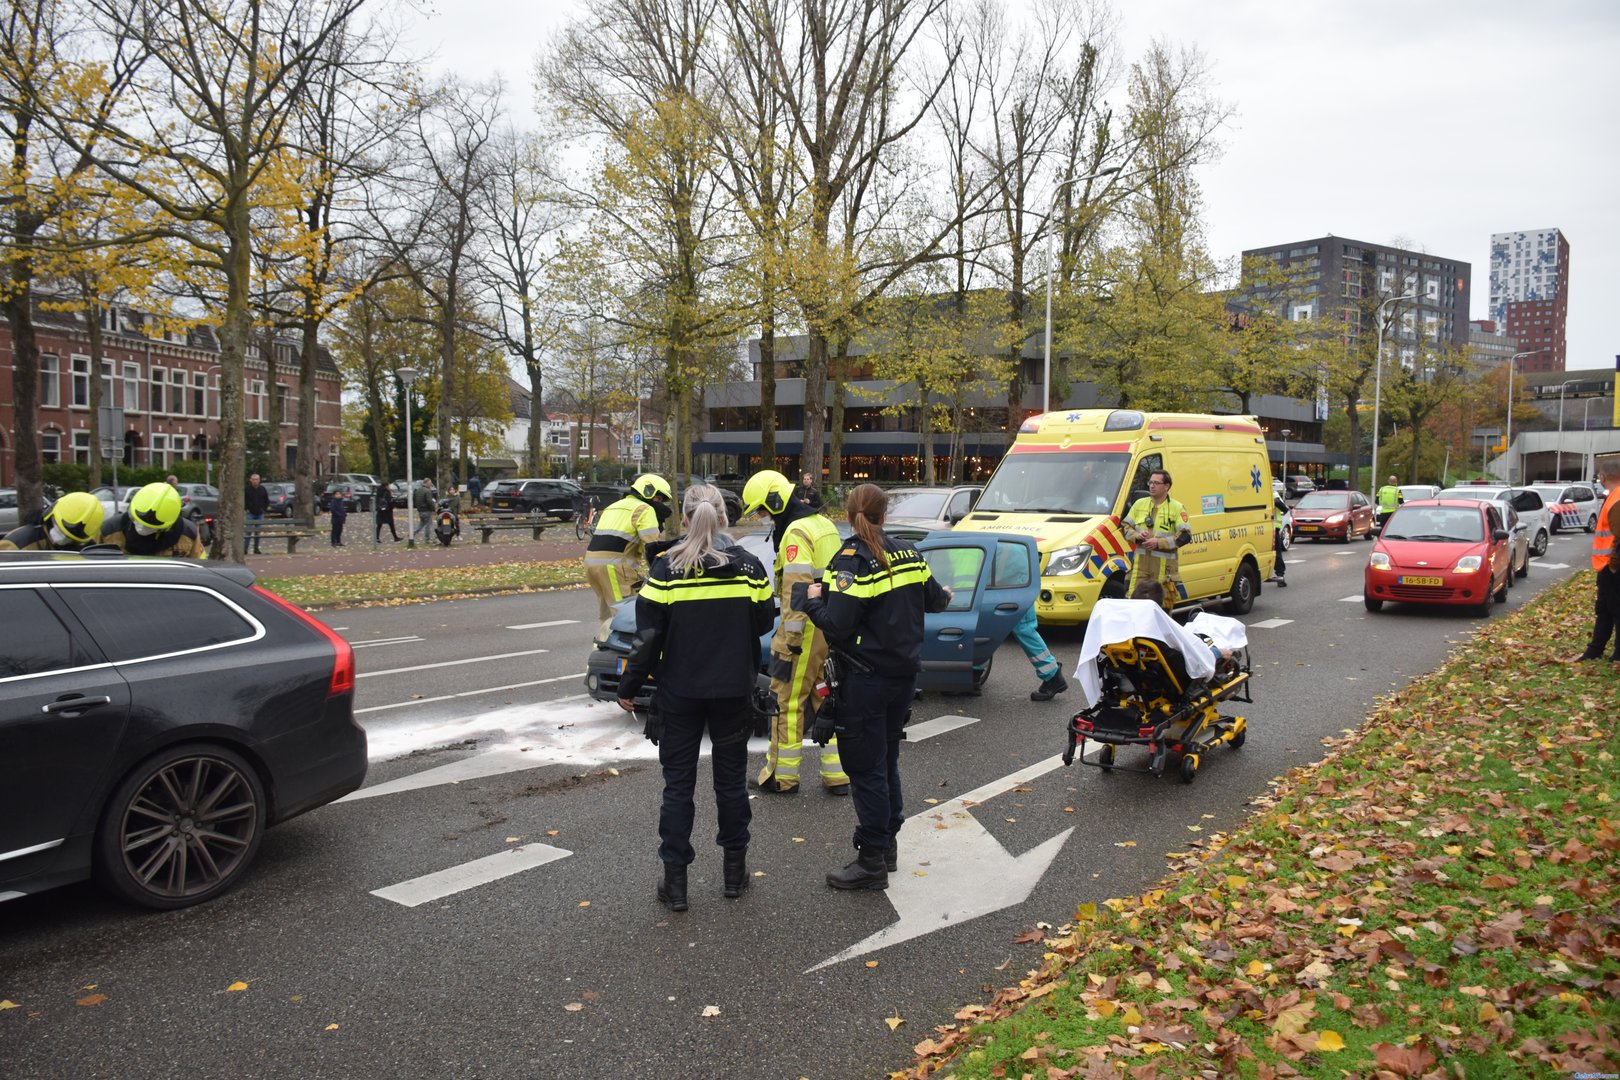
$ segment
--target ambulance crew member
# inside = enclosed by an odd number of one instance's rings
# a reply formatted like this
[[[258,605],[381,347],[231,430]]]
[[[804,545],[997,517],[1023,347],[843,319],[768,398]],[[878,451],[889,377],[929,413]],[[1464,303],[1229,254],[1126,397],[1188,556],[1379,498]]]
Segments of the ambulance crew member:
[[[634,593],[636,584],[644,575],[645,547],[658,539],[661,521],[655,509],[660,502],[667,505],[672,496],[670,485],[660,476],[648,473],[636,477],[631,484],[632,492],[608,506],[601,513],[585,554],[586,578],[598,599],[601,636],[605,638],[613,613],[613,605]]]
[[[749,478],[742,495],[744,515],[763,511],[773,520],[772,547],[776,554],[773,569],[778,590],[781,619],[771,644],[770,674],[779,709],[772,727],[764,767],[756,783],[763,792],[792,793],[799,787],[802,743],[811,712],[810,701],[823,672],[826,649],[823,635],[790,605],[793,585],[817,581],[841,543],[836,528],[827,518],[795,498],[795,484],[779,471],[764,470]],[[820,777],[829,794],[848,795],[850,782],[840,762],[836,740],[821,748]]]
[[[99,542],[120,546],[128,555],[206,558],[206,553],[193,524],[181,517],[182,501],[178,491],[166,482],[155,482],[140,488],[130,500],[127,510],[104,524]]]
[[[952,595],[933,578],[922,556],[882,532],[888,500],[884,492],[872,484],[855,487],[846,504],[855,534],[832,559],[822,582],[810,587],[804,606],[807,617],[866,670],[856,672],[854,663],[841,672],[835,707],[844,736],[843,756],[853,787],[858,824],[853,838],[858,857],[842,869],[827,874],[828,885],[845,890],[885,889],[898,861],[897,835],[904,819],[898,757],[900,737],[914,695],[920,663],[925,611],[944,611]]]
[[[1159,581],[1165,588],[1164,607],[1168,613],[1182,593],[1176,550],[1190,542],[1191,537],[1188,514],[1182,504],[1170,497],[1171,477],[1167,470],[1157,468],[1149,476],[1149,495],[1138,499],[1130,508],[1123,522],[1123,533],[1136,547],[1128,590],[1133,593],[1143,580]]]
[[[0,539],[0,550],[78,550],[98,539],[103,518],[103,506],[96,497],[86,492],[72,492],[64,496],[45,512],[38,523],[25,525],[13,530]]]
[[[687,868],[695,856],[691,841],[699,750],[706,729],[712,744],[713,783],[718,817],[717,843],[723,851],[723,895],[738,898],[747,885],[746,855],[751,817],[747,789],[747,739],[753,723],[750,701],[760,663],[759,638],[769,630],[775,617],[771,580],[761,563],[726,536],[724,506],[718,489],[701,483],[684,491],[682,510],[687,535],[656,558],[636,602],[638,640],[620,684],[620,707],[631,712],[634,699],[649,675],[656,675],[656,714],[648,733],[657,744],[665,781],[658,829],[664,876],[655,893],[673,911],[687,910]]]

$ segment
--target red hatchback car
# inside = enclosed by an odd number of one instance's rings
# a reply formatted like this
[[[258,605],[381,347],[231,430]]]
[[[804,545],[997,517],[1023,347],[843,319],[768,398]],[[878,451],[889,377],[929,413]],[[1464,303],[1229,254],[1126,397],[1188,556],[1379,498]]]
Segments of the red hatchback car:
[[[1307,494],[1294,505],[1292,513],[1293,538],[1336,539],[1347,543],[1359,536],[1372,537],[1375,532],[1373,503],[1359,491],[1316,491]]]
[[[1390,516],[1370,555],[1364,578],[1364,602],[1368,611],[1378,612],[1385,601],[1468,606],[1481,615],[1489,615],[1492,601],[1503,602],[1514,581],[1510,537],[1495,503],[1460,499],[1430,499],[1404,503]]]

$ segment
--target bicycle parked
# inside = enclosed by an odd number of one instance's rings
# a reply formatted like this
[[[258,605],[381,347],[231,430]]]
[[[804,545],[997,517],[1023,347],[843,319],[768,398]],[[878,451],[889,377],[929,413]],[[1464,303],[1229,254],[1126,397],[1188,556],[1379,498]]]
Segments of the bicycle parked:
[[[593,535],[600,512],[600,503],[597,497],[593,495],[589,495],[576,501],[574,520],[576,538],[582,540],[586,539]]]

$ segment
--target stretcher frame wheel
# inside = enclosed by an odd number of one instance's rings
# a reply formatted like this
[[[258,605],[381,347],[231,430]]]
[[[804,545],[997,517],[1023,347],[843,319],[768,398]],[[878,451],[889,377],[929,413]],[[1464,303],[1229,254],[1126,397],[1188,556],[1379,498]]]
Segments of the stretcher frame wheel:
[[[1098,756],[1098,762],[1101,768],[1106,772],[1112,771],[1112,767],[1115,759],[1115,747],[1111,744],[1103,744],[1102,748]]]
[[[1199,758],[1197,754],[1187,754],[1182,760],[1180,769],[1181,779],[1184,784],[1191,784],[1196,776],[1199,765]]]

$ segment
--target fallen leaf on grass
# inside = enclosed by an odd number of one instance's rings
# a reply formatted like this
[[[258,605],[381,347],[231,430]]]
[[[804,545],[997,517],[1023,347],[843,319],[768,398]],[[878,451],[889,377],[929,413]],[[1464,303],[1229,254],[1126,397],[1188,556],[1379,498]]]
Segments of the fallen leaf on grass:
[[[1032,929],[1022,934],[1016,936],[1013,940],[1015,944],[1024,944],[1040,942],[1044,937],[1044,933],[1038,929]]]

